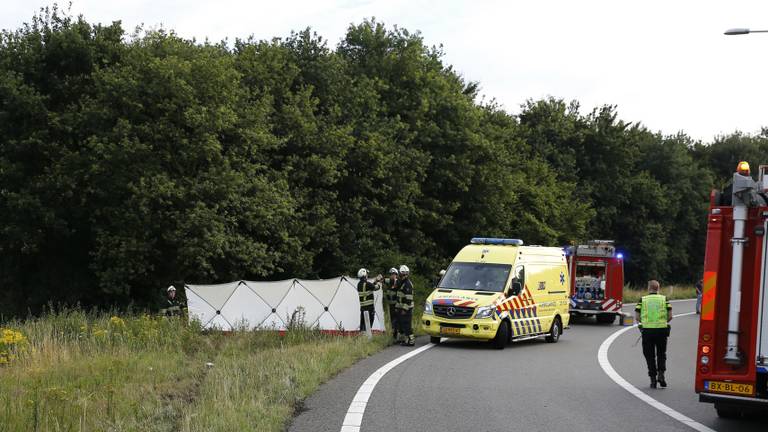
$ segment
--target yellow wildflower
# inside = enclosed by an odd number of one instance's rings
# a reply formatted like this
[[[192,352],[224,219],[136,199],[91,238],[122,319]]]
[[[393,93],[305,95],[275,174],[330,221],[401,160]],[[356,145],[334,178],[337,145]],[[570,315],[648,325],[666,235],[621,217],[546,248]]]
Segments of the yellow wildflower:
[[[0,344],[9,345],[19,345],[25,343],[26,339],[21,332],[16,331],[9,329],[2,329],[2,338],[0,338]]]

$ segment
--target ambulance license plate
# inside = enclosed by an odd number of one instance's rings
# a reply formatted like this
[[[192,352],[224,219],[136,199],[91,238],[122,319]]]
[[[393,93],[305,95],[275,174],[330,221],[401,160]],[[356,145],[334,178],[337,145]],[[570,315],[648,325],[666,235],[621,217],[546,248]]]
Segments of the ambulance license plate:
[[[705,381],[704,386],[706,391],[718,393],[726,393],[744,395],[754,395],[754,387],[750,384],[746,384],[729,382],[711,381]]]
[[[460,328],[446,327],[441,327],[440,329],[440,333],[445,334],[460,334]]]

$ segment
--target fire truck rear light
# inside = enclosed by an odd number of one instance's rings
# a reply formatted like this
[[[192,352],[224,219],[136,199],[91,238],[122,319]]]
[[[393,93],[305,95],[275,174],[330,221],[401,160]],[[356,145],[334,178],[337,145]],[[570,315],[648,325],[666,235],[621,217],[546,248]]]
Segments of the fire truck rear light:
[[[709,354],[711,350],[710,346],[705,346],[707,345],[703,346],[702,345],[701,352],[704,354]]]
[[[721,209],[717,208],[714,209],[713,208],[711,214],[716,215],[721,214]]]
[[[705,334],[702,336],[702,340],[706,342],[709,342],[711,340],[711,336],[709,334]]]
[[[707,373],[709,372],[709,368],[706,366],[701,366],[699,370],[703,373]]]
[[[706,365],[709,364],[710,358],[709,360],[709,356],[703,355],[700,359],[702,365]]]

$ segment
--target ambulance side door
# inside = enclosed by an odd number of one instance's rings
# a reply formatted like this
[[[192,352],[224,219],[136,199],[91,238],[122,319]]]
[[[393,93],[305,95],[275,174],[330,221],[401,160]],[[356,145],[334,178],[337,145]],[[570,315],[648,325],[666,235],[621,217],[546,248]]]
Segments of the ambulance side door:
[[[547,332],[551,325],[556,310],[557,304],[554,300],[557,296],[550,293],[550,291],[557,288],[554,282],[552,267],[546,263],[541,263],[536,265],[536,270],[537,278],[536,285],[532,291],[534,296],[534,300],[536,303],[536,316],[540,323],[542,332]]]

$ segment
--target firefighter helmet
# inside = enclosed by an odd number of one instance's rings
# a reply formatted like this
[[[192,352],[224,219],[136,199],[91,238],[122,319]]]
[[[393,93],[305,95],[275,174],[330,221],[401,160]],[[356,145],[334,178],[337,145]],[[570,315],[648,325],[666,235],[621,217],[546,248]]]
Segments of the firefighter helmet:
[[[358,278],[367,278],[368,274],[368,271],[364,268],[360,268],[357,274]]]
[[[393,267],[392,269],[391,267],[388,273],[391,274],[395,274],[397,275],[399,273],[397,269]]]
[[[402,274],[406,275],[409,274],[409,268],[405,265],[401,265],[399,269],[399,273]]]

